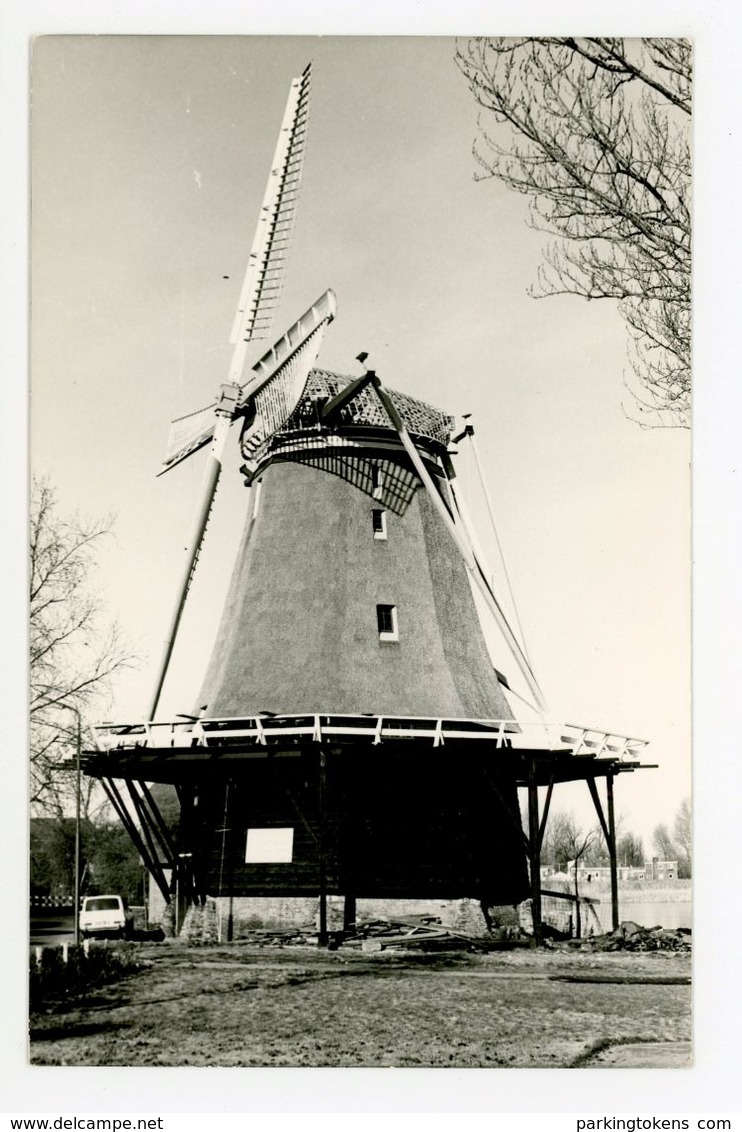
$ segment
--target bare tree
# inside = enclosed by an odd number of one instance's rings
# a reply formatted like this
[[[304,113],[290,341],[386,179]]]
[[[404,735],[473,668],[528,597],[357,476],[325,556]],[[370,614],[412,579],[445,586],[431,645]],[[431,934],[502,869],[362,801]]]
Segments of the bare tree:
[[[574,862],[574,887],[576,922],[575,926],[577,939],[581,937],[581,906],[579,896],[579,884],[578,875],[580,862],[589,857],[591,851],[600,839],[596,829],[584,831],[578,826],[573,814],[559,811],[550,818],[550,849],[557,867],[568,869],[570,863]]]
[[[687,876],[691,876],[692,838],[692,825],[690,800],[686,797],[681,803],[674,820],[673,827],[673,838],[678,850],[679,868],[681,865]]]
[[[565,871],[569,857],[565,847],[570,835],[570,831],[574,826],[574,820],[573,816],[563,811],[558,810],[550,813],[546,829],[542,851],[542,860],[552,864],[560,871]]]
[[[626,380],[642,425],[688,425],[690,406],[690,132],[692,49],[687,40],[659,38],[646,39],[545,37],[541,38],[474,38],[459,45],[455,59],[476,99],[488,114],[479,116],[480,138],[473,151],[483,177],[495,177],[512,189],[532,198],[532,225],[560,238],[547,251],[534,295],[569,293],[592,299],[615,299],[630,331],[631,376]]]
[[[664,860],[678,860],[678,876],[682,878],[690,878],[692,874],[692,826],[690,802],[687,797],[680,804],[673,823],[673,830],[671,834],[666,824],[661,824],[656,827],[653,833],[653,840],[655,849],[659,857]]]
[[[653,842],[655,850],[661,860],[673,860],[677,859],[677,850],[668,828],[666,824],[662,823],[655,827],[653,834]]]
[[[60,516],[53,489],[45,479],[32,484],[29,569],[30,593],[29,631],[30,641],[30,794],[34,813],[61,816],[71,789],[70,777],[63,764],[76,749],[77,713],[82,716],[100,702],[113,676],[134,661],[115,624],[107,622],[99,601],[92,588],[90,577],[99,543],[110,531],[109,520],[89,521],[76,515],[69,519]]]
[[[107,820],[96,814],[94,819],[89,816],[81,822],[81,856],[83,863],[81,892],[117,892],[134,903],[140,894],[142,882],[142,866],[137,850],[120,822]],[[32,895],[64,897],[74,891],[76,826],[74,817],[41,817],[31,822],[30,839],[30,886]]]
[[[642,839],[630,831],[623,834],[618,838],[617,845],[617,858],[618,862],[626,866],[641,866],[644,862],[644,849]]]

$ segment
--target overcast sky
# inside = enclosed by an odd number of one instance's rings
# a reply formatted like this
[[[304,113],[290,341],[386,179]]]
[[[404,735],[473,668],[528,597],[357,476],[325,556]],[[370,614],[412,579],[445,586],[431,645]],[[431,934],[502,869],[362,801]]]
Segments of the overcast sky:
[[[471,148],[477,131],[477,107],[453,61],[454,41],[438,38],[85,37],[37,39],[33,57],[33,177],[32,460],[34,472],[52,477],[62,510],[115,515],[115,536],[103,558],[99,579],[112,613],[143,656],[141,668],[118,686],[112,718],[137,719],[146,710],[201,472],[203,455],[156,480],[170,419],[208,403],[228,373],[229,331],[290,81],[311,60],[314,65],[310,131],[295,233],[283,299],[274,324],[276,336],[330,285],[338,295],[339,315],[327,334],[319,365],[353,375],[362,348],[385,383],[455,414],[471,412],[497,512],[499,529],[534,665],[554,719],[602,727],[652,740],[646,757],[661,769],[621,778],[617,788],[618,812],[648,841],[657,821],[670,821],[689,784],[689,441],[681,430],[642,430],[625,416],[626,333],[613,305],[570,298],[531,299],[543,238],[527,227],[527,203],[492,180],[476,182]],[[162,702],[161,719],[193,709],[241,528],[243,496],[235,440]],[[554,800],[593,821],[585,786]],[[484,544],[491,547],[481,502],[471,493]],[[471,469],[462,458],[459,471],[466,487]]]

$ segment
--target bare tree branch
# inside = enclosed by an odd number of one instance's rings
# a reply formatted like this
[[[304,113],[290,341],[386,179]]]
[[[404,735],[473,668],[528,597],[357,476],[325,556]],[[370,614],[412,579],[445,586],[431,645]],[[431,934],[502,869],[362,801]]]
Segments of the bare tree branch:
[[[91,588],[91,576],[99,543],[110,533],[110,519],[91,521],[75,516],[69,519],[59,515],[53,489],[46,480],[33,482],[31,503],[29,575],[30,589],[29,623],[30,671],[30,796],[34,813],[61,817],[74,786],[66,766],[75,753],[77,728],[71,708],[84,718],[94,707],[99,707],[113,677],[136,660],[123,641],[116,624],[107,624],[101,604]]]
[[[672,835],[665,824],[658,825],[653,832],[653,839],[655,850],[663,860],[678,860],[678,876],[685,878],[692,877],[692,825],[690,801],[687,797],[682,801],[674,819]]]
[[[455,59],[481,108],[479,139],[474,148],[479,177],[494,177],[531,200],[531,224],[560,238],[547,251],[538,275],[538,295],[570,294],[616,301],[630,333],[631,389],[640,425],[688,425],[690,413],[690,314],[691,256],[689,116],[691,108],[692,56],[690,44],[683,39],[548,38],[474,38],[459,45]]]

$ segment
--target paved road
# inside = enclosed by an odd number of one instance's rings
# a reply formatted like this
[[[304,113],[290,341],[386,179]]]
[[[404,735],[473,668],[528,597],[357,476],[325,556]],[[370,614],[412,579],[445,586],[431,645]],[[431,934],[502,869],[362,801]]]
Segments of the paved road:
[[[35,909],[31,916],[30,925],[30,942],[31,946],[44,945],[56,945],[64,943],[72,943],[74,938],[74,921],[71,909],[68,914],[63,910],[52,910],[51,914],[39,915]],[[135,940],[146,941],[158,940],[164,937],[157,927],[146,930],[140,927],[135,930],[131,938]]]
[[[51,915],[38,915],[33,911],[30,922],[30,945],[48,944],[48,945],[72,942],[74,934],[74,918],[72,910],[68,912],[54,910]]]
[[[596,1054],[585,1066],[589,1067],[636,1068],[686,1068],[692,1065],[692,1048],[690,1042],[677,1041],[679,1042],[649,1042],[613,1046]]]

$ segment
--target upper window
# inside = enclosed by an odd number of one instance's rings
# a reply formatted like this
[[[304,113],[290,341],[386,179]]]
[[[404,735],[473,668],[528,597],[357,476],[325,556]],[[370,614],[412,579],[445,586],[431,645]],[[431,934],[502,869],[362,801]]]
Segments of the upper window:
[[[259,508],[262,485],[262,480],[258,480],[255,488],[253,512],[252,513],[252,518],[254,521],[257,516]]]
[[[395,641],[399,640],[398,629],[397,610],[395,606],[378,604],[376,608],[377,610],[377,624],[380,641]]]
[[[371,469],[373,496],[376,498],[381,498],[383,487],[383,469],[377,464],[373,464]]]
[[[372,509],[372,527],[374,539],[387,540],[386,511],[381,509]]]

